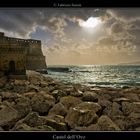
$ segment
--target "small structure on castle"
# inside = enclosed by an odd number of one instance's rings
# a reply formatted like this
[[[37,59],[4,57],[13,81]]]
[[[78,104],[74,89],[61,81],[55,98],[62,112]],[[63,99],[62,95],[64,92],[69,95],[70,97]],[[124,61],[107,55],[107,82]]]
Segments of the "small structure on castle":
[[[33,70],[42,69],[46,69],[45,55],[44,57],[41,48],[41,41],[39,40],[25,39],[13,38],[5,36],[3,32],[0,32],[0,72],[4,73],[5,75],[9,75],[15,77],[25,78],[26,76],[26,70]]]

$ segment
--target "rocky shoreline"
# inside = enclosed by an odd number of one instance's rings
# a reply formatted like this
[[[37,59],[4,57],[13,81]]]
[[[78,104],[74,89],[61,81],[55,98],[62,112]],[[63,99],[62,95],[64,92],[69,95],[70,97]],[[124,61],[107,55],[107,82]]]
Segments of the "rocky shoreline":
[[[0,131],[140,131],[140,87],[129,87],[117,89],[113,88],[90,87],[77,84],[64,84],[49,77],[45,77],[37,72],[31,71],[27,71],[28,80],[8,80],[4,77],[0,79]]]

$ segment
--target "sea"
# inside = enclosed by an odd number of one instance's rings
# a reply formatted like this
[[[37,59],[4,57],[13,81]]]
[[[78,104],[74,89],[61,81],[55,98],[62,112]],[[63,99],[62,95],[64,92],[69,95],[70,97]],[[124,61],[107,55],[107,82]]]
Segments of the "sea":
[[[48,66],[49,69],[49,67],[54,68],[56,68],[55,71],[49,70],[48,68],[48,72],[47,76],[49,76],[64,83],[68,84],[72,83],[73,84],[79,84],[91,86],[106,87],[112,87],[116,88],[125,87],[136,86],[140,86],[140,65],[73,65],[75,66],[69,65],[71,66],[65,65],[58,66],[54,65],[56,66]],[[62,71],[57,71],[57,68],[60,69],[62,68]],[[63,71],[63,67],[64,68],[69,69]]]

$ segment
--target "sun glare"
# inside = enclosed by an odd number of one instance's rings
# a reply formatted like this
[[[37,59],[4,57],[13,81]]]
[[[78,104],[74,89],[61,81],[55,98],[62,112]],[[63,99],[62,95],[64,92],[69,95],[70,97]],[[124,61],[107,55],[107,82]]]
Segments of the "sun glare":
[[[95,27],[101,23],[101,20],[99,18],[91,17],[89,18],[85,21],[81,20],[79,21],[79,25],[82,27],[90,28],[94,28]]]

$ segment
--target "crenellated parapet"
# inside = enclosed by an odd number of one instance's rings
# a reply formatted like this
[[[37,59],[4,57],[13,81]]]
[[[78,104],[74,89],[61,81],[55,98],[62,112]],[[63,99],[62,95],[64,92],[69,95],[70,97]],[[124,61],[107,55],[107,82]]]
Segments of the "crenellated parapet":
[[[39,69],[43,69],[46,68],[45,57],[42,52],[41,47],[41,42],[40,40],[26,39],[14,38],[5,36],[3,32],[0,32],[0,71],[9,71],[9,69],[14,69],[15,73],[20,73],[22,70],[22,74],[26,73],[26,69],[33,70]]]

